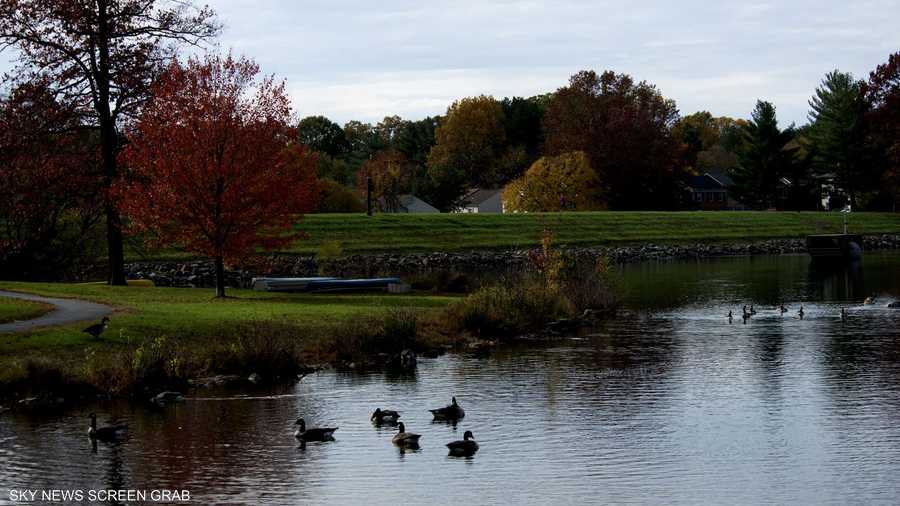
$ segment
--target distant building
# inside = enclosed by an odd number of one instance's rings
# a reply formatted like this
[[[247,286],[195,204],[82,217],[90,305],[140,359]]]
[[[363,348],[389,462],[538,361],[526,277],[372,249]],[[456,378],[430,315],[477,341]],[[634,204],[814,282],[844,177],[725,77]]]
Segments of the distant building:
[[[504,208],[502,198],[502,189],[473,189],[463,197],[462,204],[454,211],[460,213],[504,213]]]
[[[398,196],[396,205],[391,205],[383,199],[379,199],[379,206],[384,212],[405,213],[439,213],[439,210],[416,196],[411,194],[404,194]]]
[[[746,208],[731,196],[729,189],[734,186],[734,182],[728,175],[718,171],[707,171],[701,175],[691,176],[685,181],[689,198],[694,207],[703,210],[741,210]]]

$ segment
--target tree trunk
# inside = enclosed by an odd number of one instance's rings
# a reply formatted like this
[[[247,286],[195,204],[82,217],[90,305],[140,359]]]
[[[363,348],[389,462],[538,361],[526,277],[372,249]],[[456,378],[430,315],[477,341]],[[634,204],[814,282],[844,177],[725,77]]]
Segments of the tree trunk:
[[[220,256],[215,258],[216,293],[216,298],[225,298],[225,278],[224,263],[223,258]]]
[[[104,201],[107,225],[107,243],[109,266],[109,283],[113,285],[127,285],[124,270],[124,250],[120,214],[109,194],[109,190],[118,176],[117,156],[118,152],[118,140],[114,118],[110,106],[109,39],[108,6],[106,1],[98,1],[98,32],[96,36],[98,51],[98,63],[95,75],[97,86],[98,99],[95,105],[99,118],[104,176]]]

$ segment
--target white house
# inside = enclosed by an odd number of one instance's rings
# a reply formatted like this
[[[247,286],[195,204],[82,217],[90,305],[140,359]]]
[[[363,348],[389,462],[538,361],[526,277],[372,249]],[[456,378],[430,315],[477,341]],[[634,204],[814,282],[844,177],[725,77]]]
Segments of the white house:
[[[504,213],[504,208],[502,198],[502,189],[473,189],[463,197],[461,206],[454,211],[460,213]]]

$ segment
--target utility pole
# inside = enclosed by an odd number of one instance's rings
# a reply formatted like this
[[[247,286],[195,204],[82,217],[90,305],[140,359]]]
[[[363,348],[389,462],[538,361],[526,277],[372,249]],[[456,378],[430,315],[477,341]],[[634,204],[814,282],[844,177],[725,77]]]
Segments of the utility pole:
[[[373,185],[371,176],[367,176],[366,181],[367,208],[367,216],[373,216],[372,197],[372,193]]]

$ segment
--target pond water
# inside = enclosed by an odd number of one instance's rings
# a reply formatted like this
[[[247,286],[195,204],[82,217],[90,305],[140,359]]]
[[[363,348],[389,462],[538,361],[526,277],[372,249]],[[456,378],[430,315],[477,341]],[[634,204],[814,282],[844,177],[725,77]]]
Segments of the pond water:
[[[861,268],[829,272],[811,271],[807,257],[794,256],[644,264],[626,267],[622,275],[628,301],[622,315],[594,333],[545,345],[504,348],[484,357],[453,354],[421,361],[415,375],[320,373],[279,391],[199,396],[160,411],[118,403],[78,407],[56,417],[0,414],[0,504],[9,499],[8,489],[187,489],[194,504],[415,504],[457,502],[464,504],[620,503],[625,504],[900,504],[900,311],[884,307],[900,295],[900,255],[869,253]],[[395,429],[374,427],[367,418],[377,406],[400,410],[408,430],[422,434],[421,450],[402,452],[389,443]],[[85,433],[89,411],[97,411],[103,421],[115,418],[130,424],[130,438],[119,445],[100,444],[94,453]],[[339,426],[335,442],[297,445],[292,422],[302,414],[310,425]],[[468,414],[457,426],[432,422],[427,409],[445,405],[454,394]],[[449,457],[443,444],[462,437],[464,430],[472,430],[482,449],[472,458]],[[724,315],[752,302],[759,313],[745,324],[739,317],[730,325]],[[791,310],[783,316],[774,307],[782,302]],[[795,313],[802,303],[807,314],[802,321]],[[875,305],[862,304],[867,296],[875,296]],[[840,319],[840,306],[848,309],[847,319]]]

